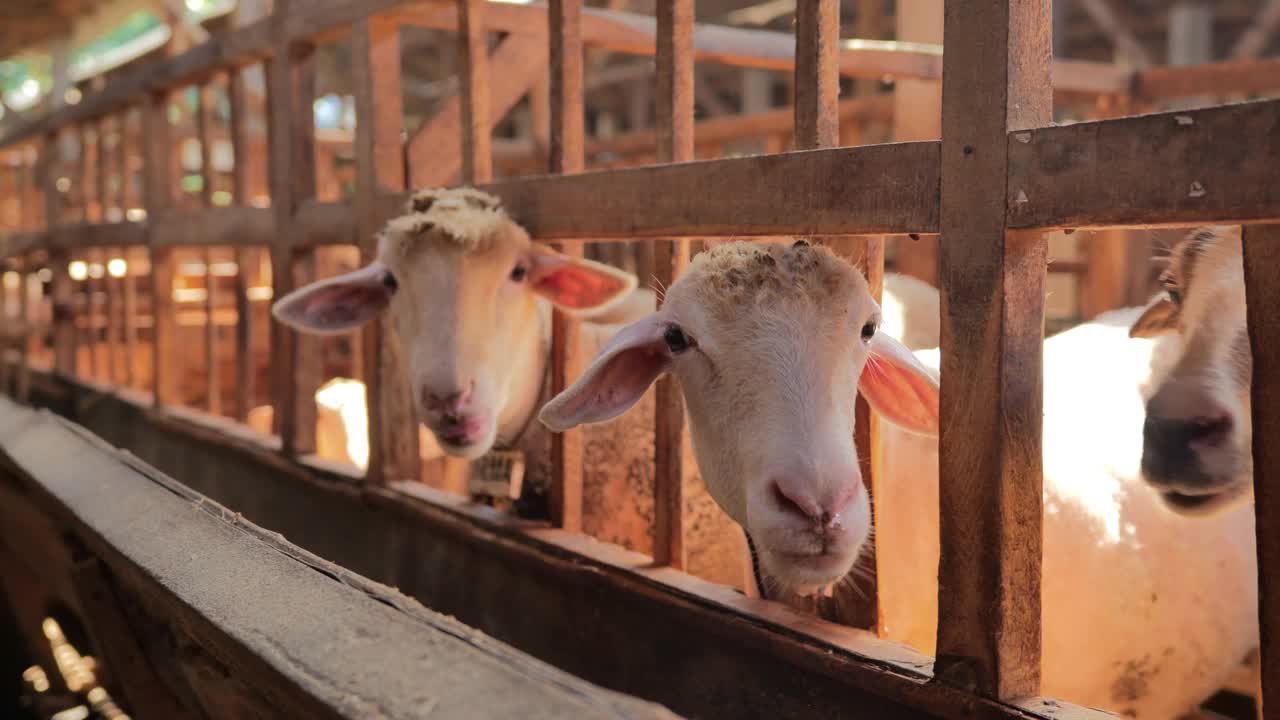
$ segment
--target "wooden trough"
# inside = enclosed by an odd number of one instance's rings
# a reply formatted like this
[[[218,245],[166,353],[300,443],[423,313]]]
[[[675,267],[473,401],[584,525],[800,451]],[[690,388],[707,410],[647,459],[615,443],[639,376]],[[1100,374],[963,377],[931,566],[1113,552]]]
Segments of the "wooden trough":
[[[586,9],[576,0],[524,6],[478,0],[276,2],[275,15],[224,33],[182,54],[134,69],[85,99],[0,139],[0,150],[20,159],[21,226],[5,240],[4,254],[22,289],[47,281],[48,293],[18,292],[2,316],[21,320],[23,332],[5,340],[3,384],[19,398],[49,408],[182,481],[183,489],[125,462],[124,481],[189,513],[196,492],[332,562],[331,575],[371,589],[347,571],[394,586],[424,603],[589,681],[658,702],[692,717],[1086,718],[1103,714],[1040,697],[1041,369],[1048,231],[1244,223],[1247,290],[1251,308],[1265,308],[1280,285],[1276,223],[1280,221],[1280,101],[1271,100],[1054,126],[1054,95],[1146,103],[1177,96],[1280,90],[1275,60],[1128,71],[1108,65],[1051,60],[1048,1],[948,5],[945,48],[840,43],[835,0],[799,2],[795,38],[693,24],[690,0],[659,0],[656,19]],[[876,289],[883,277],[885,236],[936,238],[942,316],[941,560],[937,659],[880,640],[874,581],[838,624],[687,575],[683,408],[669,382],[656,387],[653,554],[636,554],[583,536],[582,441],[576,431],[555,437],[550,522],[521,521],[424,485],[412,413],[389,326],[380,323],[358,334],[356,374],[368,385],[370,460],[365,474],[317,460],[315,391],[327,374],[319,342],[272,325],[267,354],[252,339],[264,327],[251,253],[267,253],[274,297],[325,274],[323,248],[338,244],[370,255],[374,232],[401,207],[406,193],[455,153],[402,140],[399,30],[405,24],[458,31],[465,63],[455,109],[462,179],[495,194],[535,238],[581,253],[583,242],[635,242],[648,251],[657,281],[671,283],[691,256],[691,238],[814,236],[860,264]],[[135,568],[120,506],[95,515],[69,501],[102,499],[31,457],[33,437],[47,432],[120,460],[58,421],[4,404],[0,440],[16,505],[0,508],[42,538],[50,568],[70,568],[59,532],[69,526],[112,593],[146,595],[156,622],[173,624],[206,653],[265,669],[296,636],[291,628],[264,628],[243,656],[226,656],[239,625],[188,610]],[[795,70],[794,151],[694,162],[693,61]],[[655,165],[587,170],[581,59],[586,46],[657,57]],[[490,109],[502,81],[492,73],[486,35],[501,32],[545,45],[550,58],[550,175],[495,178]],[[888,75],[929,83],[943,78],[940,140],[841,147],[838,78]],[[214,204],[208,123],[199,112],[204,196],[194,209],[174,196],[169,96],[217,77],[232,106],[232,206]],[[357,116],[355,194],[344,200],[319,199],[313,115],[316,48],[340,38],[350,42]],[[143,212],[129,217],[135,198],[101,189],[112,160],[79,163],[74,170],[93,202],[60,189],[59,138],[131,112],[138,113]],[[1260,441],[1255,462],[1263,620],[1262,663],[1269,718],[1280,718],[1280,650],[1271,621],[1280,616],[1280,510],[1274,493],[1280,458]],[[250,204],[242,72],[261,62],[269,79],[269,208]],[[206,321],[200,394],[187,389],[191,337],[181,325],[182,254],[205,252],[204,318],[235,305],[231,338]],[[1280,424],[1276,391],[1280,326],[1252,312],[1255,438]],[[556,316],[552,381],[560,389],[579,372],[573,321]],[[300,709],[334,703],[278,668],[228,685],[288,684]],[[73,279],[73,262],[101,263],[130,251],[147,273]],[[129,641],[110,638],[127,656],[107,661],[140,718],[151,698],[128,689]],[[241,424],[261,394],[274,407],[275,435],[258,435]],[[406,641],[425,637],[424,612],[396,599]],[[211,246],[234,258],[234,286],[217,288]],[[208,525],[255,543],[280,543],[242,523]],[[876,425],[861,406],[859,453],[872,457]],[[97,368],[101,343],[123,360],[123,376]],[[322,562],[298,550],[293,560],[267,555],[299,572]],[[376,676],[414,668],[370,655]],[[79,602],[90,628],[104,604]],[[388,703],[408,702],[409,692],[383,686]],[[255,604],[236,617],[264,623]],[[3,577],[49,582],[8,568]],[[1126,252],[1100,252],[1105,265]]]

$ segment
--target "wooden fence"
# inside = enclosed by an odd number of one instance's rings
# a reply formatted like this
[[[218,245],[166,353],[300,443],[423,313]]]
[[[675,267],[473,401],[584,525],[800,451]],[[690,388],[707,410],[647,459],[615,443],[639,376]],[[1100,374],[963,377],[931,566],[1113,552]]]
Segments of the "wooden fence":
[[[206,411],[245,420],[257,393],[269,394],[279,445],[252,440],[259,462],[297,474],[316,473],[316,390],[324,376],[318,340],[271,327],[268,379],[257,382],[252,361],[254,252],[270,254],[270,289],[276,298],[323,274],[322,247],[341,244],[371,256],[374,234],[432,169],[432,148],[402,137],[399,30],[404,23],[457,31],[464,61],[458,111],[463,179],[496,195],[535,238],[580,253],[582,242],[643,241],[653,247],[658,282],[674,281],[690,257],[690,238],[791,235],[822,238],[861,266],[878,293],[883,278],[884,235],[938,235],[942,315],[941,548],[938,653],[935,661],[842,633],[814,639],[804,620],[716,594],[665,568],[683,568],[682,406],[669,381],[657,385],[655,570],[581,546],[582,446],[576,431],[557,436],[553,450],[552,532],[514,528],[468,536],[494,552],[556,564],[543,545],[625,569],[608,589],[682,612],[692,594],[733,608],[708,617],[715,627],[783,649],[800,669],[822,665],[817,652],[834,644],[843,652],[824,666],[864,692],[893,698],[923,714],[955,718],[978,708],[984,717],[1063,716],[1037,698],[1040,660],[1041,377],[1046,231],[1174,225],[1244,223],[1248,298],[1266,300],[1280,284],[1274,259],[1280,213],[1280,101],[1273,100],[1053,126],[1053,97],[1108,97],[1142,105],[1165,98],[1270,91],[1280,87],[1280,62],[1272,60],[1129,72],[1104,64],[1051,60],[1049,1],[947,5],[944,56],[938,47],[839,40],[837,0],[799,2],[795,37],[694,24],[691,0],[658,0],[656,19],[585,9],[579,0],[551,0],[548,7],[467,0],[440,2],[277,0],[275,14],[131,74],[3,139],[25,230],[8,235],[3,252],[17,276],[20,331],[4,339],[18,354],[15,392],[26,397],[40,352],[50,355],[55,378],[83,386],[85,376],[150,392],[116,394],[167,423],[197,423],[204,441],[245,453],[244,434],[180,409],[176,364],[180,332],[174,290],[183,254],[201,248],[204,268]],[[693,62],[698,60],[795,71],[794,152],[694,162]],[[444,528],[462,515],[481,528],[499,521],[422,489],[413,414],[384,320],[360,333],[360,370],[369,390],[370,461],[360,491]],[[582,57],[585,46],[656,56],[656,165],[585,172]],[[491,100],[496,96],[487,36],[501,32],[547,44],[551,71],[550,175],[493,180]],[[840,148],[838,82],[841,76],[940,80],[944,75],[941,140]],[[312,112],[317,46],[344,37],[351,43],[356,111],[354,196],[348,201],[318,201]],[[1278,502],[1266,489],[1280,469],[1280,458],[1264,447],[1255,462],[1263,601],[1263,661],[1268,697],[1280,697],[1280,648],[1266,618],[1280,617]],[[190,86],[201,88],[196,124],[202,155],[201,208],[175,208],[169,97]],[[268,82],[270,208],[248,204],[243,70],[263,62]],[[1250,313],[1255,363],[1254,432],[1280,424],[1273,369],[1280,360],[1280,325]],[[234,158],[228,207],[215,205],[208,108],[214,87],[228,97]],[[575,323],[555,316],[552,381],[559,390],[577,375]],[[212,319],[219,291],[236,296],[233,376],[218,373],[221,338]],[[117,127],[115,144],[84,142],[76,169],[57,171],[60,141]],[[49,270],[49,347],[44,349],[34,309],[41,269]],[[114,189],[104,178],[123,164],[125,142],[140,144],[144,160]],[[212,247],[227,248],[237,267],[232,287],[219,290]],[[860,453],[870,452],[873,425],[860,405]],[[234,412],[220,406],[227,383],[235,389]],[[68,203],[66,177],[77,177],[78,203]],[[88,279],[76,290],[75,263],[82,262]],[[136,191],[146,212],[129,217]],[[147,272],[111,270],[115,259]],[[874,596],[864,625],[875,627]],[[99,337],[111,348],[100,362]]]

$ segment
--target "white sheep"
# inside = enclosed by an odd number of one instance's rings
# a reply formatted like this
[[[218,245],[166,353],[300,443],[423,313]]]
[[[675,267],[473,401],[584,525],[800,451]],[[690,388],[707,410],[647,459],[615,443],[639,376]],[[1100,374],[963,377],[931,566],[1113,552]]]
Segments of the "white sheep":
[[[855,388],[885,419],[878,541],[880,582],[888,636],[932,653],[937,619],[937,444],[937,350],[912,354],[875,328],[880,315],[857,271],[822,249],[739,243],[696,257],[687,274],[670,288],[664,309],[622,330],[573,386],[547,404],[541,419],[556,431],[618,416],[663,372],[674,373],[683,389],[698,466],[714,499],[752,535],[766,579],[790,590],[813,591],[847,575],[871,529],[869,510],[851,438]],[[1125,329],[1136,309],[1052,337],[1045,345],[1044,694],[1141,718],[1166,720],[1194,707],[1222,685],[1258,638],[1250,518],[1247,513],[1201,526],[1169,513],[1138,477],[1143,380],[1148,372],[1150,344],[1128,340]]]

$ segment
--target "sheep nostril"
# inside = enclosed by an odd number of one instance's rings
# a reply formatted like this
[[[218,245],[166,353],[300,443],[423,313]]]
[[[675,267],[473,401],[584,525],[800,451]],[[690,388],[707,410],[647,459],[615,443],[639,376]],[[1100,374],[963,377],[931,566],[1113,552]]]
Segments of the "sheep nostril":
[[[1229,436],[1233,426],[1230,416],[1222,415],[1215,417],[1197,417],[1188,423],[1188,432],[1190,440],[1193,444],[1203,445],[1212,447],[1221,445]]]

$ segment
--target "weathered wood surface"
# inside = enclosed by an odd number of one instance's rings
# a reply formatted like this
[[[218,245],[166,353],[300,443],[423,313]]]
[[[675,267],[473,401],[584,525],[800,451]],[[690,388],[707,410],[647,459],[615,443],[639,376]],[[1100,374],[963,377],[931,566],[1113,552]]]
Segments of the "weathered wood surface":
[[[581,172],[584,164],[585,118],[583,78],[582,0],[550,0],[548,58],[552,69],[549,90],[549,171],[562,174]],[[577,428],[551,436],[551,460],[550,513],[553,523],[569,532],[581,532],[583,519],[584,430]],[[552,392],[558,394],[570,385],[583,371],[580,322],[555,309],[552,319],[551,376]],[[584,250],[579,242],[562,248],[565,253],[581,255]]]
[[[839,235],[937,231],[938,142],[922,142],[819,150],[566,175],[502,180],[482,188],[500,197],[507,210],[534,236],[541,239],[632,239],[641,237]],[[404,200],[398,197],[384,202],[385,212],[396,212]],[[734,178],[752,178],[751,183],[735,182]]]
[[[80,422],[148,462],[182,475],[182,482],[344,567],[398,588],[437,610],[602,686],[656,700],[690,717],[776,718],[794,717],[1102,720],[1110,715],[1034,698],[1005,705],[927,681],[931,660],[896,644],[740,594],[671,569],[654,568],[649,557],[562,531],[533,526],[408,481],[386,489],[358,485],[354,476],[280,457],[278,439],[257,435],[232,422],[186,411],[151,412],[129,393],[100,396],[95,390],[33,372],[35,402],[75,412]],[[100,399],[80,404],[76,398],[90,392]],[[720,686],[733,692],[707,692]]]
[[[1179,225],[1214,222],[1232,223],[1280,217],[1280,99],[1012,132],[1008,138],[1009,173],[1007,199],[1010,228],[1032,228]]]
[[[180,694],[188,708],[222,718],[231,706],[250,716],[313,718],[366,718],[376,707],[379,717],[542,717],[675,718],[661,707],[601,689],[517,651],[457,621],[423,608],[414,600],[301,549],[53,415],[26,409],[0,400],[1,513],[46,516],[42,523],[61,528],[101,561],[123,596],[138,601],[143,625],[134,625],[134,636],[145,638],[145,664],[172,663],[188,684]],[[41,574],[56,589],[58,573],[85,574],[56,561]],[[163,643],[150,642],[158,636],[171,638],[179,651],[166,658]],[[6,546],[35,539],[13,537],[14,523],[5,523]],[[216,685],[201,681],[203,662],[218,673]],[[61,548],[63,539],[54,533],[39,540]],[[91,482],[85,482],[84,467],[96,468]]]
[[[460,54],[460,80],[462,135],[462,178],[464,183],[471,185],[489,182],[492,178],[492,151],[491,82],[486,24],[486,9],[489,4],[486,0],[456,0],[459,14],[458,35]]]
[[[694,55],[693,50],[694,0],[658,0],[656,11],[656,86],[655,95],[658,162],[663,163],[683,163],[694,159]],[[683,569],[688,561],[685,540],[685,467],[684,463],[685,411],[677,380],[669,375],[658,379],[654,387],[655,408],[654,443],[655,465],[654,488],[654,559],[657,564]],[[655,283],[661,288],[671,287],[689,261],[690,247],[687,238],[659,242],[653,250]]]
[[[1018,3],[947,4],[945,8],[946,82],[943,86],[940,285],[941,295],[941,387],[939,451],[940,523],[937,676],[940,681],[1002,699],[1038,694],[1040,674],[1042,348],[1046,243],[1039,232],[1007,232],[1003,191],[1011,156],[1007,132],[1050,123],[1051,2],[1032,0]]]
[[[1280,429],[1280,319],[1274,311],[1280,301],[1280,284],[1276,275],[1280,266],[1280,225],[1256,225],[1243,228],[1243,256],[1247,322],[1253,362],[1251,392],[1253,471],[1258,550],[1262,691],[1263,717],[1272,720],[1280,715],[1280,449],[1274,441]]]
[[[400,45],[398,28],[383,21],[360,21],[352,34],[352,69],[357,117],[356,146],[357,191],[354,203],[356,233],[365,263],[376,256],[375,235],[383,223],[377,205],[379,193],[404,190],[406,184],[401,142],[402,112],[400,89]],[[421,477],[417,424],[394,323],[385,315],[361,330],[364,376],[368,403],[370,450],[367,478],[376,483]]]

